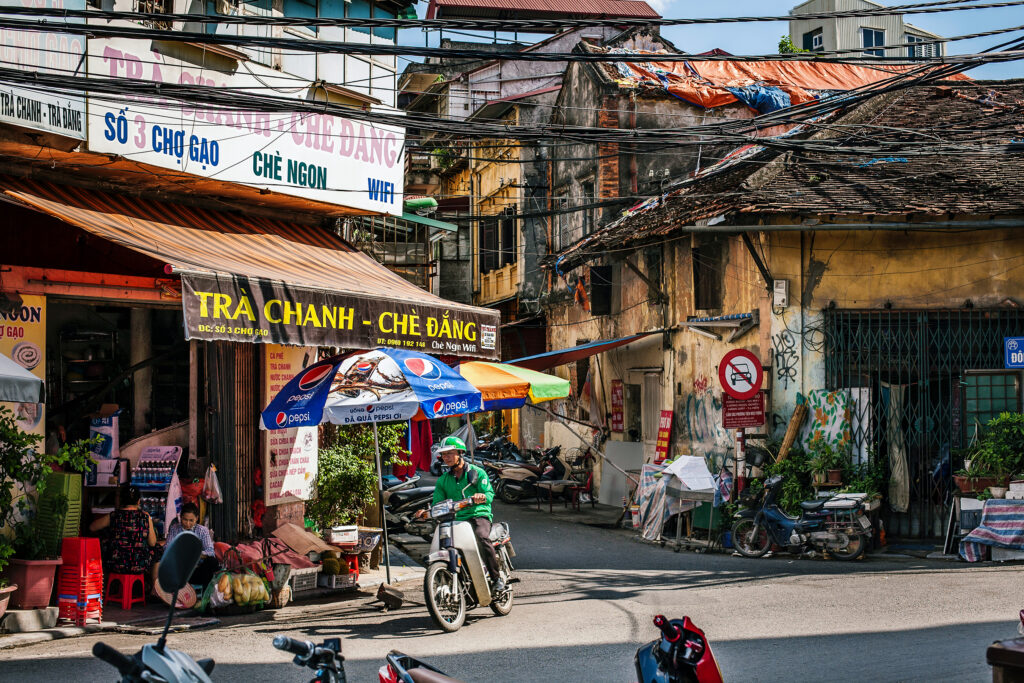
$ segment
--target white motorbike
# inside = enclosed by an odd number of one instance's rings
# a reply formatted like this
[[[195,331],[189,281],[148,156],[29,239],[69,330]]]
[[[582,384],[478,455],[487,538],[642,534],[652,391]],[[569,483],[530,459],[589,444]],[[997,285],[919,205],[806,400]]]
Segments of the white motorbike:
[[[496,615],[503,616],[511,612],[514,597],[511,584],[519,581],[512,576],[511,558],[515,556],[507,523],[492,523],[490,542],[494,544],[502,577],[507,588],[499,595],[492,594],[486,568],[472,523],[465,521],[455,521],[456,512],[473,504],[470,498],[459,500],[445,500],[431,507],[430,516],[438,522],[432,541],[424,583],[425,602],[433,620],[446,632],[456,632],[464,623],[468,610],[478,606],[489,606]]]

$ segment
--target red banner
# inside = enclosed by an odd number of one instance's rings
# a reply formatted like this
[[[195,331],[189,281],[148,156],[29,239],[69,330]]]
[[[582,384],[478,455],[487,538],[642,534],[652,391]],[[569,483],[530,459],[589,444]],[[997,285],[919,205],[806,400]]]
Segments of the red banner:
[[[611,430],[620,433],[624,431],[624,392],[622,380],[611,380],[611,403],[612,407]]]
[[[673,411],[669,410],[663,410],[660,415],[656,446],[657,460],[663,460],[668,457],[670,442],[673,417]]]

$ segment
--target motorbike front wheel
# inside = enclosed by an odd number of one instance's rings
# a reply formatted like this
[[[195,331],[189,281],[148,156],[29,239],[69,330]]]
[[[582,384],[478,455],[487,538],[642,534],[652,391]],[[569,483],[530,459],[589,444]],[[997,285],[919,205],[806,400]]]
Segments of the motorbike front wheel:
[[[500,616],[504,616],[510,613],[513,605],[514,595],[511,587],[507,586],[500,600],[495,600],[491,602],[489,606],[494,614]],[[502,566],[508,568],[508,562],[505,549],[503,547],[499,552],[499,560]],[[509,572],[502,570],[505,575],[506,581],[511,577]]]
[[[513,491],[505,482],[500,483],[496,493],[499,499],[503,502],[510,504],[516,504],[521,501],[522,496],[521,492]]]
[[[836,560],[847,561],[855,560],[862,556],[866,551],[868,543],[868,536],[859,534],[852,534],[847,536],[849,542],[843,549],[828,548],[828,554]]]
[[[754,558],[764,556],[772,546],[767,529],[750,518],[743,518],[736,522],[732,530],[732,541],[737,551],[744,556]]]
[[[430,615],[440,628],[447,632],[457,631],[464,623],[467,611],[465,597],[462,591],[456,587],[455,577],[451,573],[447,565],[442,562],[435,562],[428,568],[424,580],[424,592],[426,604]]]

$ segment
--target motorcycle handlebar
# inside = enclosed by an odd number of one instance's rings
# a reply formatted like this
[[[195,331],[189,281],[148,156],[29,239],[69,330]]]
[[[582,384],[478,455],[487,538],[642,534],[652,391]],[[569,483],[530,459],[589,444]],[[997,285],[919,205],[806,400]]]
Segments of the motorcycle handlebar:
[[[273,646],[278,649],[289,653],[301,658],[308,658],[312,656],[314,652],[314,645],[310,642],[297,640],[284,635],[277,635],[273,641]]]
[[[668,619],[662,615],[658,615],[654,617],[653,622],[661,631],[665,639],[669,642],[677,642],[682,636],[681,630],[677,625],[670,623]]]
[[[98,642],[93,645],[92,651],[93,655],[105,662],[113,666],[124,676],[130,675],[137,668],[135,662],[132,658],[109,646],[102,642]]]

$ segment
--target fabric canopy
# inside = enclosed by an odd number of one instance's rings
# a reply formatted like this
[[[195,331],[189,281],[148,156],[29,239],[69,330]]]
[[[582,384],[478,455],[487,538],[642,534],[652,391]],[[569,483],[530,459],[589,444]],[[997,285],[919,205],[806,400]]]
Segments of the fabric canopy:
[[[448,302],[417,287],[327,230],[250,215],[229,214],[190,207],[182,204],[147,201],[127,196],[35,181],[0,176],[0,190],[9,197],[105,239],[154,258],[178,270],[229,274],[407,302],[441,305],[451,308],[473,308]]]
[[[5,355],[0,354],[0,401],[27,403],[37,403],[41,401],[42,380]]]
[[[527,397],[533,404],[567,397],[570,389],[570,381],[525,368],[507,364],[476,361],[461,363],[457,369],[460,374],[482,393],[484,401],[484,410],[492,410],[518,408],[525,404]]]
[[[659,333],[663,330],[657,330],[611,340],[597,341],[573,347],[548,352],[507,361],[507,364],[538,371],[541,371],[583,359],[633,342],[650,335]]]

